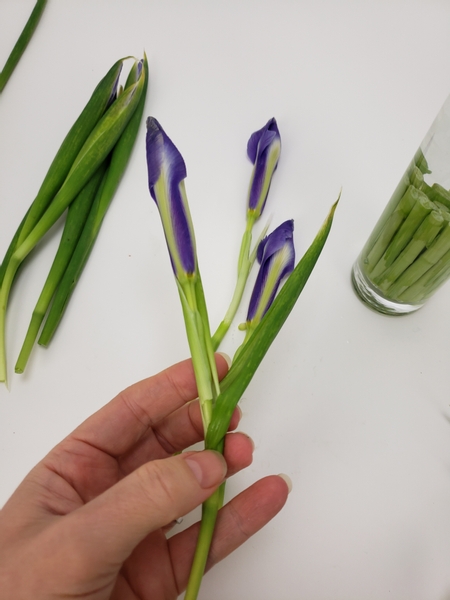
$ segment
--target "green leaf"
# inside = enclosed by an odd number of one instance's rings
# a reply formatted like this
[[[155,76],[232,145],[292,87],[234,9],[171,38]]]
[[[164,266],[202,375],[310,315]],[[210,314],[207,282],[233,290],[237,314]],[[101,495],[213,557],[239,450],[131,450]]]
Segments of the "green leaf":
[[[79,280],[99,233],[105,216],[128,164],[139,130],[145,105],[148,82],[148,66],[146,56],[144,60],[145,77],[143,90],[138,104],[135,111],[114,148],[111,154],[111,160],[99,192],[95,198],[94,203],[71,260],[58,288],[39,340],[39,345],[48,346],[58,327],[74,290]],[[133,84],[129,76],[126,87]],[[137,62],[132,70],[135,74]]]
[[[85,107],[66,136],[52,162],[37,195],[30,206],[9,247],[0,268],[0,286],[1,286],[6,269],[12,256],[17,248],[26,238],[38,222],[62,185],[68,174],[74,161],[89,135],[104,113],[108,105],[116,81],[120,74],[124,59],[119,59],[112,67],[96,87]]]
[[[206,448],[213,449],[218,448],[228,429],[229,423],[235,407],[254,375],[263,358],[292,310],[314,267],[326,242],[332,223],[334,214],[339,198],[338,198],[310,247],[299,262],[279,293],[268,311],[247,343],[242,349],[227,375],[221,382],[221,393],[218,397],[214,406],[212,417],[207,433],[205,443]]]
[[[5,64],[3,69],[0,73],[0,93],[2,92],[25,50],[38,24],[46,5],[47,0],[37,0],[32,12],[26,24]]]

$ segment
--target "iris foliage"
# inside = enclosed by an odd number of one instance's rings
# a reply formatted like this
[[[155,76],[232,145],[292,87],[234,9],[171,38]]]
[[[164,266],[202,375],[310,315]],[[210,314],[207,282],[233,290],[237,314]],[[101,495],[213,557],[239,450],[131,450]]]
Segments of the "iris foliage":
[[[65,214],[65,226],[53,264],[35,308],[25,340],[16,365],[16,372],[23,372],[44,320],[47,316],[39,341],[40,345],[47,345],[54,334],[100,230],[101,224],[128,162],[138,131],[143,112],[148,81],[147,59],[135,60],[123,88],[118,83],[125,59],[118,60],[99,83],[85,107],[63,141],[36,196],[18,227],[0,266],[0,382],[6,382],[7,376],[5,328],[7,307],[10,292],[21,264],[58,220]]]

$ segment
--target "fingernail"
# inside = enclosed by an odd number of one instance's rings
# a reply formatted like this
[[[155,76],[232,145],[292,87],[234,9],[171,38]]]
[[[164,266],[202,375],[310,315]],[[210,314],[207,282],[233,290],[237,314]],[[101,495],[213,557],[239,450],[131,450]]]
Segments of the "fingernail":
[[[218,352],[218,354],[222,356],[225,360],[228,366],[228,368],[230,368],[232,363],[232,360],[229,355],[223,352]]]
[[[291,478],[287,475],[283,473],[281,473],[277,476],[284,480],[288,488],[288,492],[289,494],[292,490],[293,485],[292,482]]]
[[[201,452],[189,454],[185,459],[186,462],[200,486],[205,489],[220,484],[225,478],[227,470],[227,465],[225,460],[221,454],[212,450],[207,450]]]

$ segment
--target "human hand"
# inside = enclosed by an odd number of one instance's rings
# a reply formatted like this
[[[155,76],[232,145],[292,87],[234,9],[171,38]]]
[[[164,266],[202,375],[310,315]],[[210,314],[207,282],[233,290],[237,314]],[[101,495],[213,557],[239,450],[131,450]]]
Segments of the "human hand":
[[[175,600],[186,586],[198,533],[198,523],[167,539],[165,534],[176,519],[190,512],[214,492],[223,480],[251,463],[253,446],[251,440],[242,433],[229,433],[226,437],[224,457],[212,451],[176,453],[203,439],[202,422],[196,395],[195,379],[190,361],[184,361],[127,389],[86,421],[47,455],[28,475],[0,512],[0,600],[58,600],[70,598],[83,598],[89,600]],[[281,477],[271,476],[258,481],[227,504],[220,511],[207,565],[208,569],[226,556],[267,523],[285,504],[289,487]],[[223,377],[227,369],[225,358],[217,355],[218,374]],[[237,427],[239,415],[236,411],[230,429]]]

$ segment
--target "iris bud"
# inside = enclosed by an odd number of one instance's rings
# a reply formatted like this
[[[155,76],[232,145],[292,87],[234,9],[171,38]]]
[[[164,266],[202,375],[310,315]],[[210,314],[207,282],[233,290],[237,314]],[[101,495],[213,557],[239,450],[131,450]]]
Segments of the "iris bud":
[[[271,305],[275,297],[282,280],[293,271],[295,263],[295,253],[293,239],[294,220],[288,220],[283,223],[259,243],[257,254],[257,259],[260,264],[260,268],[257,277],[249,305],[246,328],[253,329],[257,326]]]
[[[248,199],[248,213],[254,216],[255,220],[260,217],[264,209],[271,183],[273,175],[277,167],[281,149],[281,139],[275,118],[271,118],[264,127],[252,134],[247,145],[247,153],[254,166],[249,188]]]
[[[159,210],[173,270],[177,279],[183,281],[196,275],[197,267],[194,233],[184,185],[184,180],[187,174],[185,163],[180,153],[156,119],[149,116],[147,123],[147,136],[146,140],[148,175],[150,194],[155,201]]]

